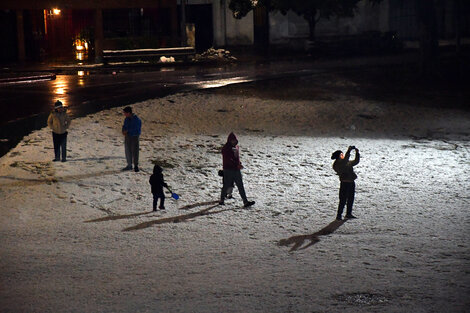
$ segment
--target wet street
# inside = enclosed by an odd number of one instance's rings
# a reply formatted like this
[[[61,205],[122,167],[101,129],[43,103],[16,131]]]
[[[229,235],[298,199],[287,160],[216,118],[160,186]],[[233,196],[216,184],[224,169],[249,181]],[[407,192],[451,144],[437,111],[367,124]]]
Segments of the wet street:
[[[136,71],[131,69],[83,70],[67,70],[65,74],[57,74],[55,79],[49,80],[14,82],[0,84],[0,105],[3,111],[0,121],[0,156],[4,154],[22,138],[33,130],[44,127],[49,113],[55,101],[60,100],[68,107],[70,115],[74,118],[86,115],[107,108],[125,105],[178,92],[200,89],[221,87],[231,84],[283,77],[303,75],[310,75],[320,71],[312,69],[312,64],[304,62],[280,62],[278,63],[262,63],[245,65],[231,64],[219,66],[203,66],[165,67],[150,69],[140,68]]]
[[[87,115],[108,108],[120,106],[185,91],[221,87],[233,84],[280,78],[314,75],[326,72],[339,71],[355,71],[382,65],[401,64],[417,59],[415,54],[403,55],[364,57],[335,60],[293,59],[287,60],[245,62],[217,65],[198,64],[190,66],[170,66],[160,67],[139,65],[132,67],[115,67],[107,68],[91,67],[87,68],[69,67],[51,68],[51,73],[59,72],[53,80],[6,82],[0,81],[0,105],[3,113],[0,117],[0,156],[4,155],[27,134],[46,125],[47,117],[55,101],[59,100],[68,106],[68,112],[74,118]],[[44,75],[45,71],[38,74]]]
[[[186,67],[182,68],[166,67],[150,71],[143,69],[139,71],[123,70],[90,71],[82,70],[56,75],[56,79],[45,81],[37,81],[17,82],[0,85],[1,107],[6,109],[5,114],[0,119],[1,124],[21,119],[29,118],[42,113],[48,113],[52,107],[53,102],[60,100],[69,107],[69,111],[75,118],[89,112],[90,102],[99,107],[110,107],[160,96],[176,91],[218,87],[230,84],[269,78],[275,76],[281,77],[292,73],[291,66],[271,66],[262,64],[246,67],[231,65],[216,67]],[[294,67],[294,73],[298,74],[298,68]],[[312,71],[302,71],[309,75]]]

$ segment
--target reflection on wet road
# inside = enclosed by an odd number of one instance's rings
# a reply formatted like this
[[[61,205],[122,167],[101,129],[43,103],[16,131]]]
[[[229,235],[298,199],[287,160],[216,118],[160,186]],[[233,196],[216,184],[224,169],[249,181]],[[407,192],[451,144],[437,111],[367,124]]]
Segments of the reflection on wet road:
[[[57,75],[55,80],[4,86],[0,86],[0,106],[7,109],[6,114],[0,116],[0,124],[50,111],[54,102],[59,99],[66,105],[78,116],[82,115],[80,107],[83,103],[99,102],[99,108],[111,106],[124,105],[120,98],[128,99],[134,97],[138,101],[167,94],[164,90],[170,88],[172,92],[182,90],[219,87],[232,84],[288,75],[306,75],[312,73],[304,63],[289,63],[283,64],[262,64],[246,66],[231,65],[207,68],[197,67],[190,67],[181,69],[171,68],[164,68],[156,71],[128,72],[90,73],[90,71],[82,70],[65,75]]]
[[[120,106],[183,91],[221,87],[226,85],[287,76],[292,75],[307,75],[315,73],[311,64],[299,62],[281,62],[272,64],[230,65],[215,67],[196,66],[181,68],[163,68],[154,71],[126,72],[117,70],[106,73],[81,70],[63,75],[57,75],[55,80],[34,82],[10,85],[0,85],[0,103],[3,113],[0,117],[0,156],[4,154],[25,135],[34,130],[45,126],[47,117],[56,100],[62,101],[68,108],[69,112],[72,117],[82,116],[112,107]]]

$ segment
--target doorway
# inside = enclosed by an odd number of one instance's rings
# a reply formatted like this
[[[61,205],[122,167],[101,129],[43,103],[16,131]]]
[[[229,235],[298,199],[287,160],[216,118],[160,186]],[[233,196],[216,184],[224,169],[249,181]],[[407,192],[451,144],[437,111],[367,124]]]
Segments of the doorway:
[[[195,28],[196,50],[200,52],[208,49],[213,46],[213,27],[212,4],[200,4],[196,5],[188,5],[186,8],[186,22],[195,24]]]

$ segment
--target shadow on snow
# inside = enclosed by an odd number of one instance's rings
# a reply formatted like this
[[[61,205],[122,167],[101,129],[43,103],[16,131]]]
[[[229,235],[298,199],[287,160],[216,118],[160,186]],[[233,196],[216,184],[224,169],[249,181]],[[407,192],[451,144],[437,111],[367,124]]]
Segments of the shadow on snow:
[[[101,218],[85,221],[85,223],[98,222],[111,221],[116,220],[125,219],[146,215],[153,213],[153,211],[149,212],[146,212],[138,213],[123,215],[113,215]]]
[[[91,178],[96,177],[126,173],[121,170],[109,170],[97,172],[80,174],[63,176],[54,176],[39,178],[22,178],[11,176],[0,176],[0,179],[3,179],[13,181],[10,183],[0,183],[0,187],[32,186],[43,184],[53,184],[61,182],[68,183],[74,183],[79,180]]]
[[[347,221],[345,220],[335,220],[319,231],[312,234],[306,235],[301,235],[293,236],[287,239],[283,239],[278,242],[278,246],[288,246],[293,244],[292,249],[291,247],[290,252],[298,250],[303,250],[308,248],[320,241],[319,237],[331,234],[335,231],[342,225]],[[311,241],[303,247],[302,246],[306,240]]]
[[[177,223],[181,222],[201,216],[205,216],[217,214],[222,213],[228,211],[233,211],[238,209],[242,209],[244,207],[239,207],[223,209],[215,211],[210,211],[218,206],[218,204],[215,204],[209,207],[208,207],[196,212],[171,217],[163,218],[146,222],[141,223],[134,226],[123,229],[123,231],[132,231],[144,229],[156,225],[168,223]],[[204,202],[197,204],[189,205],[185,207],[181,208],[182,209],[190,207],[194,207],[208,204],[208,202]],[[217,203],[217,201],[209,202],[210,203]]]
[[[132,218],[136,217],[150,214],[155,213],[155,211],[151,211],[149,212],[143,212],[130,214],[122,215],[112,215],[96,219],[85,221],[85,223],[97,222],[101,222],[117,220],[124,219]],[[196,207],[206,205],[216,204],[219,201],[206,201],[208,202],[204,202],[187,205],[180,208],[177,210],[187,210]]]

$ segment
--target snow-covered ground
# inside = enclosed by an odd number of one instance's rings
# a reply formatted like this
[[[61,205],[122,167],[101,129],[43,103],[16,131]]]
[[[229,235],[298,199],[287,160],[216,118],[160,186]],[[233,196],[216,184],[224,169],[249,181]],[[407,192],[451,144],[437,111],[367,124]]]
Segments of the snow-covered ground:
[[[134,104],[134,110],[144,123],[141,141],[141,173],[121,172],[125,162],[121,127],[123,119],[120,107],[73,120],[68,139],[68,163],[53,163],[52,138],[48,129],[36,130],[0,160],[0,312],[470,312],[470,276],[470,113],[466,111],[413,107],[406,104],[391,105],[351,95],[331,94],[326,99],[298,100],[269,99],[247,95],[240,86],[239,92],[230,94],[209,91],[180,94]],[[330,155],[336,149],[344,149],[355,144],[361,151],[354,210],[357,220],[335,221],[339,182],[332,169]],[[221,184],[217,171],[221,166],[220,149],[231,130],[239,136],[245,187],[249,198],[256,201],[255,206],[245,210],[236,190],[225,206],[217,205]],[[167,198],[166,212],[151,212],[152,198],[148,181],[154,161],[163,165],[165,179],[181,197],[178,201]]]

